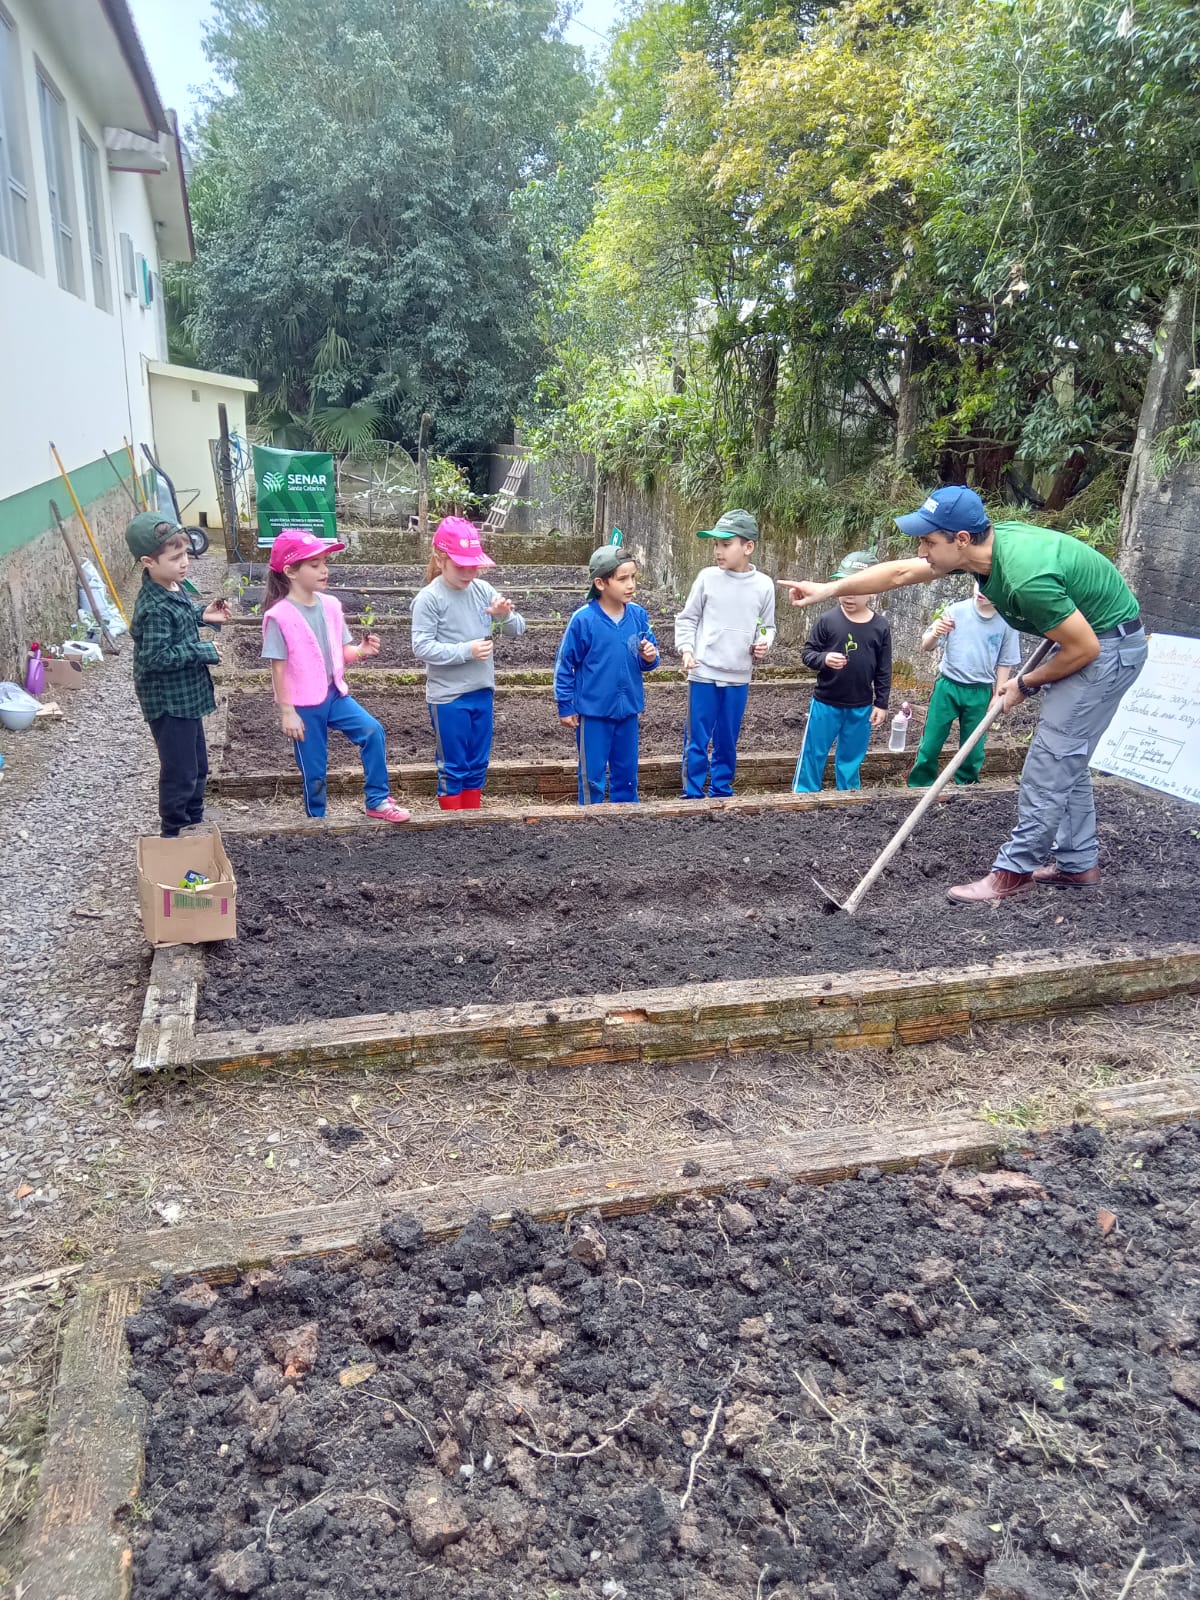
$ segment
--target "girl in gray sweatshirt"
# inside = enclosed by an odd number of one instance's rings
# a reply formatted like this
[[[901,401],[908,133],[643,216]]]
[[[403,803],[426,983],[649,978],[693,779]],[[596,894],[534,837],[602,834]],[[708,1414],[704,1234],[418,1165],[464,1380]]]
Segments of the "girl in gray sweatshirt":
[[[426,694],[435,743],[439,806],[444,810],[479,809],[492,745],[494,684],[493,632],[520,638],[526,625],[511,603],[479,574],[495,565],[482,549],[477,529],[463,518],[449,517],[438,524],[425,585],[412,602],[412,652],[426,666]]]

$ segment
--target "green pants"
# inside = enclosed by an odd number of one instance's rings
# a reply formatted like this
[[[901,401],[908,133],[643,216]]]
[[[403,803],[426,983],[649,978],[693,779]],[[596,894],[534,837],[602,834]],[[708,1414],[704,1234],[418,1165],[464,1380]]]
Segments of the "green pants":
[[[916,761],[907,781],[909,787],[927,787],[933,783],[938,773],[938,759],[943,745],[955,721],[959,722],[959,743],[963,743],[985,715],[994,693],[993,684],[962,684],[939,675],[933,688]],[[986,739],[981,739],[955,774],[955,783],[961,785],[978,783],[984,760]]]

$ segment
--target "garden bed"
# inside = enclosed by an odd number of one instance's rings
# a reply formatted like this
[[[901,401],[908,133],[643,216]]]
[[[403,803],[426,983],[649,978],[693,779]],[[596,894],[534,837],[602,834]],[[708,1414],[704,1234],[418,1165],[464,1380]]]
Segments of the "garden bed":
[[[340,585],[372,589],[397,588],[413,593],[426,582],[427,562],[365,565],[336,556],[330,564],[331,590]],[[507,584],[528,587],[556,587],[570,590],[582,597],[587,592],[586,567],[572,564],[512,563],[486,570],[485,574],[498,588]],[[247,563],[230,564],[229,571],[233,581],[243,577],[258,591],[255,597],[261,599],[266,570],[265,562]]]
[[[1190,806],[1115,788],[1097,796],[1107,876],[1098,890],[1073,894],[1043,889],[1000,905],[956,906],[945,899],[945,887],[984,871],[1015,817],[1012,794],[964,795],[930,815],[856,918],[827,914],[810,874],[847,893],[911,808],[903,801],[880,800],[851,808],[738,815],[735,824],[720,813],[581,828],[574,822],[497,823],[464,836],[455,829],[313,837],[300,857],[289,837],[230,837],[229,852],[239,880],[239,940],[210,948],[197,1012],[202,1025],[237,1028],[443,1007],[544,1001],[692,984],[890,969],[910,973],[1025,951],[1064,957],[1072,948],[1138,955],[1200,934],[1200,847]],[[295,973],[336,973],[331,982],[297,982]]]
[[[494,761],[576,760],[575,735],[560,723],[552,694],[546,689],[499,692],[495,701]],[[262,774],[291,763],[291,744],[280,732],[278,712],[269,693],[257,691],[231,693],[220,769],[222,784],[235,775]],[[799,755],[811,695],[812,679],[800,681],[760,680],[750,694],[740,740],[741,752],[784,751]],[[361,705],[381,721],[387,734],[389,763],[395,765],[433,760],[432,732],[427,704],[422,689],[395,689],[376,694],[366,687],[355,695]],[[687,684],[677,681],[648,685],[646,710],[641,719],[641,751],[644,757],[680,755],[687,708]],[[989,740],[993,750],[1033,730],[1037,707],[1023,707],[1008,718]],[[357,750],[343,739],[330,738],[330,770],[359,769]],[[916,706],[909,730],[908,747],[914,758],[924,719],[924,707]],[[874,732],[870,747],[883,751],[888,745],[889,727]],[[947,749],[957,747],[956,732],[947,742]]]
[[[1010,1153],[997,1172],[953,1174],[940,1159],[904,1176],[864,1169],[859,1180],[819,1188],[782,1182],[714,1203],[702,1195],[731,1181],[699,1172],[673,1210],[561,1229],[517,1217],[503,1233],[489,1232],[487,1210],[450,1245],[424,1245],[426,1216],[392,1215],[362,1252],[253,1270],[219,1286],[168,1278],[128,1323],[136,1388],[147,1402],[145,1514],[132,1531],[135,1600],[253,1594],[264,1600],[392,1594],[472,1600],[575,1594],[646,1600],[711,1600],[776,1594],[838,1600],[942,1594],[954,1600],[1056,1600],[1080,1594],[1115,1595],[1140,1555],[1141,1593],[1163,1600],[1192,1592],[1200,1499],[1195,1240],[1200,1192],[1200,1128],[1192,1124],[1107,1139],[1091,1127],[1035,1142],[1028,1158]]]
[[[577,574],[569,581],[552,582],[540,576],[514,581],[496,571],[483,574],[499,590],[510,598],[527,622],[555,621],[565,626],[572,612],[585,602],[585,591]],[[369,581],[351,584],[340,571],[335,570],[327,592],[339,600],[345,613],[352,622],[368,611],[384,626],[389,620],[408,625],[412,602],[424,580],[386,585]],[[669,591],[657,588],[638,591],[637,602],[650,611],[656,624],[673,624],[674,615],[681,607],[683,601]],[[265,594],[263,583],[253,583],[238,592],[241,615],[259,615]],[[523,572],[537,575],[537,568],[523,568]]]
[[[531,626],[521,638],[496,638],[494,656],[497,670],[552,670],[560,643],[571,613],[567,611],[560,622],[546,621]],[[358,665],[358,670],[370,673],[420,670],[420,664],[412,653],[410,623],[376,623],[372,629],[380,638],[381,654]],[[263,668],[261,627],[239,623],[220,636],[223,662],[241,671]],[[664,665],[678,666],[678,657],[674,649],[673,613],[659,613],[651,618]],[[804,671],[799,645],[775,645],[768,660],[775,671],[786,669]]]

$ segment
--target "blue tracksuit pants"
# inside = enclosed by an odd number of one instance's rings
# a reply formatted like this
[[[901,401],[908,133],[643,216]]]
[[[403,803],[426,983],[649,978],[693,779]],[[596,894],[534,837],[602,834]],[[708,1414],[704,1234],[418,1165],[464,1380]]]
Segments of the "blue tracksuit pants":
[[[341,694],[333,686],[321,705],[295,707],[305,729],[305,738],[294,742],[294,751],[303,782],[306,814],[316,819],[325,815],[327,794],[328,733],[331,729],[342,733],[359,748],[364,771],[366,804],[369,810],[381,806],[390,792],[386,758],[385,734],[382,725],[350,696]]]
[[[836,745],[835,764],[836,789],[855,790],[860,788],[860,769],[870,741],[871,706],[843,707],[825,704],[814,698],[811,702],[801,751],[792,783],[792,793],[817,793],[822,787],[824,772],[831,749]]]
[[[711,797],[731,797],[736,767],[737,743],[748,699],[749,684],[725,685],[692,680],[689,684],[687,719],[684,732],[683,769],[683,793],[686,798],[703,798],[707,786]]]
[[[482,790],[485,784],[493,739],[494,692],[491,688],[475,690],[443,703],[430,703],[428,708],[434,732],[439,795],[457,795],[466,790]]]
[[[604,804],[607,777],[610,802],[636,803],[639,799],[637,785],[639,745],[639,719],[637,714],[618,719],[584,716],[580,714],[576,745],[579,752],[579,803],[583,805]]]

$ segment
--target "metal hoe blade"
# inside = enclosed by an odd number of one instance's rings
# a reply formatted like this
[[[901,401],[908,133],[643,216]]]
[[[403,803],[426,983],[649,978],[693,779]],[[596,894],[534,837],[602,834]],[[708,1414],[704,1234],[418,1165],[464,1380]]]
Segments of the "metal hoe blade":
[[[829,908],[838,910],[847,911],[848,907],[844,904],[813,876],[811,880],[828,904]]]

